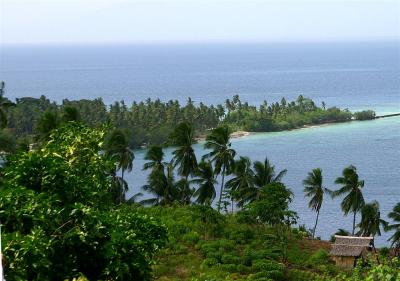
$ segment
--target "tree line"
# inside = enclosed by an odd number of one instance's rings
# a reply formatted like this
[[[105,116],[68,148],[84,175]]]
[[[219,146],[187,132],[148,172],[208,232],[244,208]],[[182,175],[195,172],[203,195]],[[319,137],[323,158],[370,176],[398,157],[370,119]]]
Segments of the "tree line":
[[[335,122],[342,122],[354,119],[364,120],[374,118],[375,114],[373,111],[364,111],[352,114],[349,110],[335,107],[327,107],[323,101],[319,107],[312,100],[301,95],[294,101],[287,101],[283,97],[280,102],[264,102],[258,106],[251,105],[247,102],[242,102],[238,95],[226,100],[224,104],[212,105],[207,105],[201,102],[196,105],[190,97],[183,106],[176,99],[164,102],[159,99],[153,100],[149,99],[128,105],[123,101],[116,102],[108,106],[99,98],[92,100],[73,100],[65,99],[59,104],[51,101],[43,95],[39,98],[24,97],[16,99],[15,103],[11,103],[5,96],[5,85],[2,81],[0,97],[0,120],[8,119],[7,130],[2,131],[0,138],[4,144],[4,148],[11,149],[33,143],[49,134],[49,132],[63,122],[70,120],[78,120],[92,128],[108,122],[115,127],[125,131],[129,140],[129,144],[132,148],[154,145],[169,145],[170,135],[178,123],[185,121],[194,125],[196,137],[205,136],[209,130],[221,125],[228,125],[232,131],[240,130],[262,132],[287,130],[307,125]]]

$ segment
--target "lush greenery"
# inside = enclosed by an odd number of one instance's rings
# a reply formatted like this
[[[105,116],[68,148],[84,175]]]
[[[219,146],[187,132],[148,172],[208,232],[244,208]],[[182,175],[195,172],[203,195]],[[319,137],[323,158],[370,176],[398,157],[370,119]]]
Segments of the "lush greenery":
[[[309,207],[316,212],[316,221],[312,230],[297,226],[298,215],[290,208],[294,193],[282,182],[287,170],[278,171],[268,159],[253,162],[247,157],[238,155],[231,146],[230,137],[233,129],[248,129],[249,123],[254,130],[277,130],[321,122],[334,122],[352,119],[349,111],[315,106],[313,102],[300,96],[296,102],[262,105],[259,109],[242,103],[238,97],[227,101],[225,107],[194,106],[190,100],[184,108],[175,103],[148,102],[128,108],[117,103],[108,112],[100,100],[72,102],[64,101],[61,107],[43,98],[39,99],[18,100],[14,105],[4,98],[4,84],[1,84],[0,123],[2,127],[0,138],[3,159],[0,177],[0,219],[3,231],[3,260],[7,280],[138,280],[150,280],[154,277],[164,280],[358,280],[398,280],[399,263],[393,256],[399,255],[400,245],[400,202],[389,215],[390,223],[382,219],[378,201],[366,202],[362,191],[369,186],[359,177],[356,167],[348,165],[336,180],[339,189],[331,191],[325,187],[322,170],[317,168],[308,173],[303,181],[305,196],[309,198]],[[340,197],[342,211],[353,216],[352,235],[369,236],[381,235],[382,231],[394,231],[390,238],[392,250],[382,249],[369,260],[361,261],[353,272],[341,272],[328,258],[329,243],[314,238],[322,205],[327,196]],[[151,145],[147,152],[143,169],[149,171],[147,184],[143,186],[147,199],[140,200],[142,193],[126,199],[128,185],[123,176],[132,169],[134,158],[132,141],[145,134],[147,138],[164,129],[164,135],[156,140],[142,139],[136,145],[146,142],[173,145],[174,149],[171,161],[166,161],[162,145]],[[198,160],[192,146],[199,132],[207,132],[204,146],[208,152]],[[23,118],[21,106],[31,113],[36,123],[30,130],[15,128],[22,124],[29,125],[31,121]],[[93,106],[100,110],[95,114],[88,114]],[[175,106],[175,119],[170,119]],[[361,218],[357,223],[356,214],[361,214]],[[145,127],[142,122],[154,122]],[[205,122],[206,111],[211,114]],[[16,143],[13,134],[20,137]],[[36,104],[33,111],[30,103]]]
[[[166,243],[166,229],[152,217],[132,211],[123,205],[118,206],[114,205],[113,179],[112,172],[117,164],[113,159],[99,153],[102,148],[105,129],[91,129],[75,123],[70,123],[54,131],[49,138],[39,149],[28,152],[21,152],[10,156],[3,173],[0,191],[0,220],[3,225],[3,252],[5,259],[5,276],[7,280],[61,280],[78,277],[82,274],[91,280],[130,280],[134,276],[136,280],[149,280],[151,276],[151,266],[156,251]]]
[[[250,105],[246,102],[242,102],[237,94],[231,99],[227,99],[224,104],[215,105],[207,105],[201,102],[197,104],[189,98],[186,104],[182,105],[176,100],[165,101],[148,99],[141,102],[134,102],[130,105],[126,105],[123,101],[113,103],[109,106],[103,103],[102,99],[71,101],[65,98],[60,105],[51,101],[44,96],[37,98],[25,97],[16,99],[15,106],[9,106],[10,102],[4,97],[5,87],[2,83],[0,121],[8,119],[7,129],[3,134],[7,133],[10,138],[15,138],[23,145],[33,143],[48,136],[50,131],[66,121],[79,120],[90,128],[109,122],[126,133],[129,145],[132,148],[143,146],[171,144],[170,135],[178,124],[185,121],[193,125],[195,137],[202,137],[208,134],[208,130],[223,125],[228,125],[232,131],[242,130],[256,132],[278,131],[299,128],[306,125],[349,121],[353,118],[363,120],[376,116],[373,111],[364,111],[353,114],[346,109],[342,110],[336,107],[327,108],[325,103],[318,107],[311,99],[300,96],[295,101],[288,101],[284,98],[279,102],[269,102],[265,101],[259,106]]]

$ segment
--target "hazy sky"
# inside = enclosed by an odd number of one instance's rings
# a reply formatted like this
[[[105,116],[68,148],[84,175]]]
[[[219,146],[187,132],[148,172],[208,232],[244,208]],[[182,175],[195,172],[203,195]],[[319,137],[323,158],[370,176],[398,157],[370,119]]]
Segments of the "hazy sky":
[[[0,37],[1,44],[82,43],[138,43],[229,42],[309,41],[364,40],[400,40],[400,0],[223,0],[0,0]]]

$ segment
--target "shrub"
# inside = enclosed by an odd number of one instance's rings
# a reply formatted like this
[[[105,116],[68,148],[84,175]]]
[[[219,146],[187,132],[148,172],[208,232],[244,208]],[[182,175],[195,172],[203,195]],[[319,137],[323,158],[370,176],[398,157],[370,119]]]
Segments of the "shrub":
[[[221,262],[224,264],[239,264],[241,259],[237,256],[232,255],[228,254],[223,254],[221,258]]]
[[[219,263],[217,259],[213,258],[205,258],[202,263],[203,266],[210,267],[217,265]]]
[[[355,112],[353,115],[353,117],[357,120],[370,120],[375,118],[376,116],[376,115],[375,111],[369,110],[363,110],[365,111]]]
[[[311,255],[308,259],[306,263],[306,265],[313,267],[321,265],[325,265],[329,263],[329,253],[324,249],[319,249]]]
[[[182,240],[191,244],[197,244],[200,239],[200,235],[196,232],[194,231],[192,231],[183,235]]]

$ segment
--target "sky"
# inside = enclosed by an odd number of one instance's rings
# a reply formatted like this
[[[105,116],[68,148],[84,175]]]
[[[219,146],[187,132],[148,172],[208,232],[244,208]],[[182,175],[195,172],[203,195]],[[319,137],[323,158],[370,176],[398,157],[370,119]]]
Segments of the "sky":
[[[255,42],[318,41],[383,41],[400,40],[400,0],[0,0],[0,44],[91,44],[104,43],[108,44],[131,43],[135,44],[146,43],[204,43],[235,42],[250,43]]]

